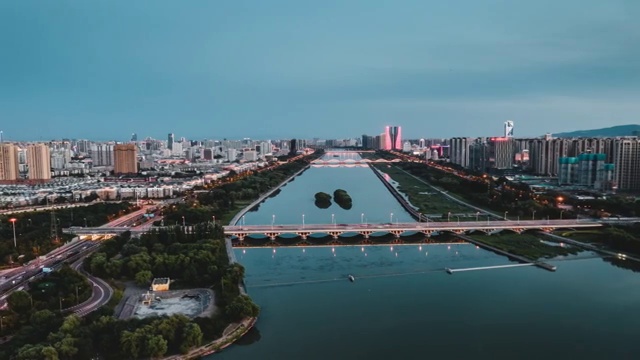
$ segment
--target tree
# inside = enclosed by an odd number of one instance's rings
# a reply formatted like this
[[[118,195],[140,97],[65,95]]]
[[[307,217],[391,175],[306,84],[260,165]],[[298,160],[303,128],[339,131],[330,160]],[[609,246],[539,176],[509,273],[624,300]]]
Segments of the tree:
[[[238,296],[229,303],[225,309],[225,312],[228,317],[233,320],[239,320],[246,317],[256,317],[259,313],[259,308],[248,296],[244,295]]]
[[[138,286],[144,287],[150,284],[151,281],[153,277],[153,274],[148,270],[143,270],[136,273],[135,277],[135,281]]]
[[[44,359],[47,360],[59,360],[58,352],[57,351],[54,347],[50,346],[45,346],[47,347],[43,347],[41,353]]]
[[[11,293],[7,299],[8,307],[13,311],[20,315],[27,315],[31,308],[32,300],[30,294],[25,291],[16,291]]]
[[[153,358],[160,357],[164,355],[167,351],[168,347],[167,339],[166,341],[162,336],[158,335],[153,335],[151,336],[147,336],[146,345],[147,355]]]
[[[133,332],[125,330],[121,333],[120,342],[121,348],[124,353],[126,357],[137,359],[140,351],[137,334]]]
[[[203,334],[199,326],[195,323],[189,323],[185,325],[183,332],[182,341],[180,346],[180,350],[183,354],[188,353],[191,348],[200,346],[202,342]]]

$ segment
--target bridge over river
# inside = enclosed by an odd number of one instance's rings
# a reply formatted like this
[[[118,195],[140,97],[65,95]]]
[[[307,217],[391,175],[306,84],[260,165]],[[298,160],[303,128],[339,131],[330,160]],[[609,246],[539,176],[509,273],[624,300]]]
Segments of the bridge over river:
[[[372,234],[391,234],[397,237],[404,235],[421,233],[428,237],[443,232],[462,234],[477,231],[489,234],[505,230],[520,233],[527,230],[535,230],[549,232],[561,228],[569,229],[601,227],[606,222],[599,220],[582,220],[569,219],[565,220],[537,220],[503,221],[438,222],[418,222],[369,224],[365,223],[353,224],[311,224],[279,225],[252,225],[224,226],[224,235],[236,237],[241,240],[248,236],[265,236],[273,240],[277,237],[284,236],[298,236],[304,239],[312,235],[327,235],[336,239],[342,236],[351,236],[357,234],[367,238]]]

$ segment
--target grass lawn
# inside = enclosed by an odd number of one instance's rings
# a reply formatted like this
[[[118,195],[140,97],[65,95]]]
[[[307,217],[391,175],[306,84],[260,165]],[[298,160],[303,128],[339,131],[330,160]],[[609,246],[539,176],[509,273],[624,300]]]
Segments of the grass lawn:
[[[510,233],[488,235],[476,234],[468,235],[472,238],[487,244],[506,251],[516,255],[520,255],[532,260],[537,260],[543,258],[550,258],[558,256],[565,256],[571,254],[575,254],[580,253],[581,249],[574,247],[548,245],[540,240],[538,236],[531,234],[518,234]]]
[[[236,201],[233,208],[232,208],[223,215],[220,220],[221,224],[226,225],[230,224],[229,223],[237,213],[247,206],[251,204],[251,203],[256,200],[240,200]]]
[[[420,212],[424,214],[443,214],[449,212],[454,213],[474,213],[474,210],[455,202],[436,191],[432,188],[394,166],[388,167],[385,165],[376,165],[377,169],[388,175],[399,184],[398,190],[408,196],[409,200],[413,205],[418,207]],[[460,220],[475,220],[475,216],[471,218],[461,218]]]

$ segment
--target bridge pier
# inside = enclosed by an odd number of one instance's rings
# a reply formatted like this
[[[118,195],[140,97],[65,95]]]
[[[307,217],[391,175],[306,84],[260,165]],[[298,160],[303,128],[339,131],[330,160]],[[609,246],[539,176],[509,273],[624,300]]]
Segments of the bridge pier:
[[[275,239],[279,234],[280,236],[280,233],[272,232],[268,232],[270,233],[265,233],[266,236],[269,237],[270,241],[275,241]]]
[[[330,231],[329,234],[334,240],[336,240],[340,237],[339,236],[343,234],[343,232]]]
[[[389,232],[394,235],[396,239],[399,238],[400,238],[400,236],[403,232],[404,231],[397,230],[393,230]]]
[[[307,240],[307,237],[312,233],[308,232],[297,232],[295,233],[303,239],[301,240]]]
[[[370,231],[361,231],[360,233],[365,239],[369,239],[370,235],[374,232]]]

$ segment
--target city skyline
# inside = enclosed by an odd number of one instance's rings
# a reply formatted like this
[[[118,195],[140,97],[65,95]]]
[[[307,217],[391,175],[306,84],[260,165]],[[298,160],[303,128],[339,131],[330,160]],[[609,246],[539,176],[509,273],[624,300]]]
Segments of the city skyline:
[[[633,36],[640,30],[632,15],[640,10],[640,3],[581,1],[483,4],[468,0],[449,8],[433,1],[405,1],[399,4],[367,1],[332,1],[320,5],[281,0],[266,4],[254,1],[182,4],[160,1],[152,4],[113,2],[98,4],[64,1],[52,3],[10,2],[2,5],[0,20],[6,29],[0,35],[5,51],[0,97],[5,138],[14,140],[63,138],[125,139],[126,133],[149,134],[157,139],[173,131],[186,137],[273,138],[356,136],[393,123],[402,124],[405,137],[496,136],[503,121],[514,120],[518,125],[518,136],[535,136],[578,128],[594,128],[635,122],[640,106],[635,100],[640,92],[638,53]]]

